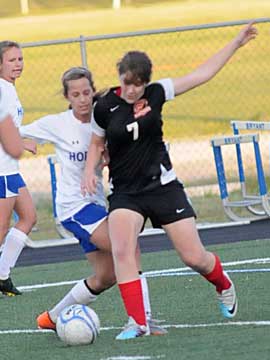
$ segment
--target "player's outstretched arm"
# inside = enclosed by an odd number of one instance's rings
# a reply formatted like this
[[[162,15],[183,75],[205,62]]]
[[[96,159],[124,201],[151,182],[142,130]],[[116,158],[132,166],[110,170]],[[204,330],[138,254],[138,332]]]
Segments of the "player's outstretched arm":
[[[22,154],[24,149],[23,147],[23,143],[18,130],[15,126],[12,119],[8,114],[1,122],[0,120],[0,142],[6,152],[14,158],[19,158]]]
[[[243,46],[256,37],[258,33],[256,27],[254,27],[254,23],[250,21],[250,23],[243,27],[236,37],[231,41],[223,48],[211,57],[205,62],[188,75],[173,79],[175,95],[179,95],[205,83],[211,79],[219,72],[238,49]]]

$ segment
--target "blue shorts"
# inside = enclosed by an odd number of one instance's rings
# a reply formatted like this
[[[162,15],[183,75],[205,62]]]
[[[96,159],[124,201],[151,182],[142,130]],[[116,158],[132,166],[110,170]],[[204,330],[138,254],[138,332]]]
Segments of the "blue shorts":
[[[26,186],[26,185],[23,179],[20,174],[12,174],[14,175],[0,176],[0,198],[7,198],[11,197],[18,196],[19,192],[19,189]]]
[[[93,203],[88,205],[87,205],[78,212],[71,217],[61,222],[65,229],[69,231],[79,240],[80,244],[86,254],[87,253],[92,252],[98,250],[98,249],[95,245],[91,243],[91,236],[94,231],[102,221],[106,218],[108,214],[105,207]]]

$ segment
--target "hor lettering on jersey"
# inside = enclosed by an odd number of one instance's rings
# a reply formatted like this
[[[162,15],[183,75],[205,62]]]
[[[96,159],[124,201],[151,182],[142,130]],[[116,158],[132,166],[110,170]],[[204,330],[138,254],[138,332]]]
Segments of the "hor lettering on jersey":
[[[69,155],[69,159],[72,161],[80,161],[78,162],[86,161],[87,156],[87,152],[70,152]]]

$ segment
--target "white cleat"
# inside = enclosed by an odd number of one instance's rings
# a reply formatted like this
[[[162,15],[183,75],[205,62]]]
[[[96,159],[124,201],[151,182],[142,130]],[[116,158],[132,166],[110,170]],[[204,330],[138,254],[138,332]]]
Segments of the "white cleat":
[[[131,317],[130,316],[127,324],[126,324],[124,328],[116,337],[117,340],[127,340],[139,337],[146,335],[149,335],[149,331],[147,326],[137,324],[133,318]]]
[[[228,289],[224,290],[220,293],[218,293],[217,297],[219,301],[219,304],[222,315],[226,318],[229,319],[233,318],[236,314],[237,313],[238,305],[236,293],[234,285],[230,278],[226,272],[224,272],[225,276],[228,278],[231,283],[231,287]]]

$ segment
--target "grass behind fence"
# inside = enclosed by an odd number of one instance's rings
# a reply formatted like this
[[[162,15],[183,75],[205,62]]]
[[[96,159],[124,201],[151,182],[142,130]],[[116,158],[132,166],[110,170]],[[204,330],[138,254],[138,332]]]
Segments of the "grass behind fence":
[[[208,23],[213,22],[266,17],[269,13],[270,4],[268,0],[218,0],[171,0],[167,1],[143,0],[122,1],[122,5],[128,4],[119,11],[115,11],[110,8],[113,0],[101,0],[97,1],[87,0],[57,0],[29,0],[30,16],[22,16],[14,18],[0,19],[0,32],[2,38],[13,38],[21,42],[64,38],[77,36],[81,34],[90,35],[159,28]],[[0,0],[0,16],[19,15],[20,9],[20,0]],[[109,7],[106,9],[99,9],[103,5]],[[32,16],[30,15],[45,14],[42,16]],[[91,6],[94,1],[95,7]],[[70,6],[61,6],[61,4],[68,5]],[[85,9],[87,4],[89,8]]]
[[[164,129],[165,137],[169,140],[193,139],[200,137],[208,137],[231,132],[229,124],[231,119],[245,119],[264,120],[270,117],[270,97],[267,86],[270,81],[268,66],[270,58],[269,31],[268,24],[259,24],[260,38],[239,51],[226,67],[210,82],[180,97],[164,106]],[[115,65],[123,53],[131,49],[139,49],[148,53],[153,60],[154,68],[153,80],[165,77],[175,77],[184,75],[190,72],[217,51],[234,37],[239,32],[239,27],[205,30],[187,33],[178,33],[89,42],[87,44],[88,64],[94,75],[97,88],[102,89],[118,83]],[[25,63],[25,73],[18,82],[18,91],[25,108],[25,124],[46,114],[64,111],[67,105],[61,93],[61,74],[70,66],[81,65],[79,44],[64,44],[45,47],[24,49]],[[41,153],[48,152],[46,147],[41,149]]]
[[[140,1],[141,8],[125,8],[117,12],[112,10],[75,13],[85,5],[85,0],[75,2],[72,15],[64,14],[51,17],[42,17],[7,19],[0,21],[1,38],[12,38],[21,42],[55,39],[85,35],[104,34],[125,31],[131,31],[221,21],[227,16],[226,20],[236,20],[245,18],[264,17],[269,13],[270,5],[268,1],[237,1],[237,7],[233,0],[205,1],[206,0],[169,2]],[[231,117],[262,119],[269,117],[269,98],[267,87],[269,76],[268,66],[270,53],[269,44],[269,24],[258,25],[260,36],[255,44],[250,44],[235,56],[230,65],[210,83],[179,98],[165,110],[166,119],[165,132],[168,138],[176,138],[200,136],[207,136],[216,132],[221,133],[228,131],[228,121]],[[167,76],[173,77],[185,74],[205,60],[234,36],[239,28],[194,32],[173,35],[122,39],[99,42],[92,42],[87,45],[89,66],[94,73],[97,87],[102,88],[116,83],[117,79],[115,63],[123,53],[131,48],[139,48],[148,52],[154,60],[154,79]],[[65,103],[58,92],[61,87],[60,81],[61,75],[67,67],[81,64],[78,44],[45,47],[34,49],[25,49],[25,72],[17,85],[21,100],[26,110],[25,121],[27,123],[43,115],[65,109]],[[52,10],[64,2],[49,2],[29,0],[30,7]],[[123,5],[134,5],[135,1],[122,1]],[[66,2],[72,4],[72,0]]]

